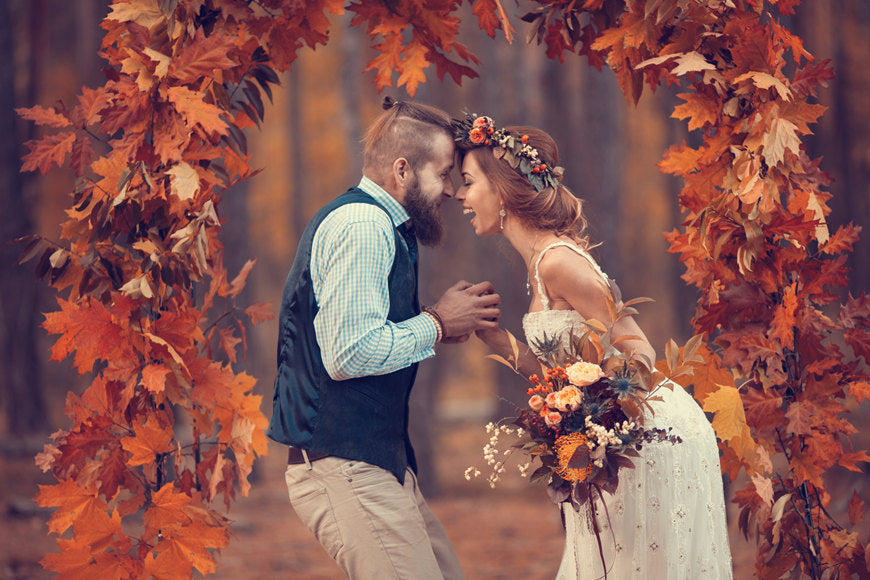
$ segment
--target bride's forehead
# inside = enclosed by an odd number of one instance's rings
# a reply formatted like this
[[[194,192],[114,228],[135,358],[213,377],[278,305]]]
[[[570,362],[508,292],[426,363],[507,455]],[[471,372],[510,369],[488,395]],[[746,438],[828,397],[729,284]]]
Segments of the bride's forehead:
[[[475,158],[475,156],[469,153],[464,156],[462,164],[462,170],[465,172],[469,172],[480,173],[481,169],[479,164]]]

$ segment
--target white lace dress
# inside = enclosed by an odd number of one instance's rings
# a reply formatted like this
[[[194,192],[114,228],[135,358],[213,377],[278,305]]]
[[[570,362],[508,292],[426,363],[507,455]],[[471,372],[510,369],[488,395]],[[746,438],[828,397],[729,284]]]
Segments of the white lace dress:
[[[660,388],[657,393],[664,400],[652,403],[655,413],[647,418],[647,426],[668,429],[683,439],[679,444],[659,443],[646,445],[635,462],[635,469],[621,470],[617,492],[612,496],[605,493],[605,501],[612,528],[608,530],[605,510],[598,504],[599,520],[604,528],[601,533],[608,578],[659,580],[730,579],[732,575],[731,557],[727,534],[724,501],[718,449],[713,429],[697,403],[681,386],[672,383],[674,389]],[[589,523],[590,514],[585,511],[577,512],[568,502],[563,507],[566,532],[566,546],[557,576],[558,580],[591,580],[605,577],[597,541]],[[550,310],[548,298],[537,274],[541,257],[550,248],[561,245],[571,248],[587,259],[606,281],[607,276],[583,249],[565,242],[558,242],[542,250],[535,267],[535,277],[544,310],[527,313],[522,321],[528,345],[557,334],[566,340],[572,328],[580,329],[583,318],[574,310]]]

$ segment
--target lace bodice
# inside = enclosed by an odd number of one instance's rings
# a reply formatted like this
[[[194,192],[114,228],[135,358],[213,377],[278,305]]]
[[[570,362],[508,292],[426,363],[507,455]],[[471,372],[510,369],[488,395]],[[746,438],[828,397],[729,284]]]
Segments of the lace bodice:
[[[584,330],[583,324],[584,318],[575,310],[551,310],[549,296],[540,278],[539,271],[540,263],[543,257],[550,249],[561,246],[570,248],[586,259],[604,282],[609,284],[610,280],[608,276],[585,250],[578,246],[565,241],[557,241],[544,248],[538,256],[534,266],[534,277],[537,290],[537,295],[543,309],[526,313],[523,317],[523,329],[529,345],[537,357],[542,354],[535,345],[545,338],[558,338],[563,347],[568,347],[571,332],[578,334]]]
[[[718,448],[712,427],[697,402],[679,385],[666,380],[654,394],[661,399],[650,402],[654,412],[646,417],[647,426],[671,430],[683,440],[679,444],[661,443],[646,445],[635,462],[635,468],[621,471],[617,492],[612,496],[605,494],[606,511],[600,503],[596,503],[599,522],[606,526],[608,513],[611,524],[601,532],[608,578],[658,580],[731,579],[731,567]],[[589,510],[577,512],[568,504],[562,504],[566,530],[566,544],[557,580],[593,580],[604,576],[598,545],[591,527]],[[534,343],[556,337],[567,348],[571,330],[580,331],[584,318],[575,310],[550,310],[549,298],[538,274],[541,256],[551,248],[560,245],[569,247],[588,260],[605,282],[608,277],[584,250],[566,242],[559,242],[544,249],[535,264],[535,281],[543,310],[528,312],[522,320],[527,343],[536,351]]]

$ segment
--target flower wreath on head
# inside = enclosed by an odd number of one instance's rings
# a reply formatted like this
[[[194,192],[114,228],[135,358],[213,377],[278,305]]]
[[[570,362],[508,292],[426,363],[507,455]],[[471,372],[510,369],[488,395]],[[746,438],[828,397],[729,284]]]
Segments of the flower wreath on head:
[[[550,167],[539,158],[537,150],[528,144],[529,135],[519,135],[502,128],[497,128],[492,118],[465,112],[465,119],[453,119],[454,139],[462,148],[469,149],[477,147],[491,147],[495,157],[506,161],[514,169],[520,172],[538,192],[547,187],[557,188],[564,170],[562,167]]]

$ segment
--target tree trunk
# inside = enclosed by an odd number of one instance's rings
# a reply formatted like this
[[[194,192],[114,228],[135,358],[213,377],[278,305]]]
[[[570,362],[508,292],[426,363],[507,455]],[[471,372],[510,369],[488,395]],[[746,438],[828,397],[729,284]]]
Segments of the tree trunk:
[[[42,358],[37,350],[39,321],[38,317],[40,292],[31,291],[35,284],[31,263],[24,267],[15,264],[22,247],[8,244],[12,239],[34,233],[33,209],[23,190],[23,178],[19,171],[21,152],[20,146],[27,130],[14,111],[17,105],[14,63],[15,32],[19,25],[12,17],[9,2],[1,2],[0,8],[0,53],[8,56],[0,64],[0,129],[5,137],[0,142],[0,208],[0,267],[4,273],[0,280],[0,363],[3,369],[0,392],[0,405],[4,409],[7,432],[18,437],[44,430],[47,412],[42,391]],[[31,38],[39,39],[39,31],[31,30]],[[41,27],[40,20],[35,18],[30,23]],[[34,78],[28,77],[28,84],[32,86]]]

